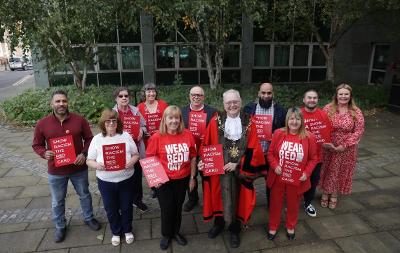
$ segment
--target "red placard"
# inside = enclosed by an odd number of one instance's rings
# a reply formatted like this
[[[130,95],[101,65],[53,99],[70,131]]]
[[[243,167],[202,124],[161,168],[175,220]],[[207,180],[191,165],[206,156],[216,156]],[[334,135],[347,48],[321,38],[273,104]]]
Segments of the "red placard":
[[[203,148],[201,157],[202,161],[204,164],[203,175],[205,176],[209,176],[223,174],[225,173],[224,170],[223,149],[221,144],[216,144],[218,145],[214,145],[204,146]]]
[[[272,139],[272,115],[256,115],[252,118],[253,120],[254,125],[255,124],[257,131],[257,135],[260,140],[269,141]]]
[[[55,154],[54,159],[55,167],[65,166],[66,165],[72,164],[76,161],[76,156],[74,144],[73,140],[72,135],[68,135],[66,136],[59,137],[57,138],[53,138],[49,140],[51,149]]]
[[[169,179],[161,163],[157,157],[150,157],[139,160],[139,161],[142,167],[142,170],[148,183],[149,187],[154,187],[160,184],[162,184],[168,181],[169,181]]]
[[[300,164],[302,163],[304,156],[304,150],[301,143],[289,141],[283,141],[283,142],[279,151],[279,163],[282,169],[282,173],[280,178],[282,182],[293,185],[298,186],[300,182],[299,178],[301,177],[303,172],[301,171]]]
[[[126,165],[126,147],[125,143],[117,143],[119,144],[114,144],[104,145],[102,146],[105,169],[108,171],[115,171],[125,169]]]
[[[150,135],[154,134],[155,132],[159,130],[159,128],[162,117],[161,113],[157,112],[155,113],[150,113],[145,115],[146,119],[146,124],[148,131]]]
[[[131,135],[134,140],[137,140],[139,135],[140,127],[140,116],[136,115],[132,115],[134,116],[124,116],[123,119],[123,129]]]
[[[192,132],[193,136],[197,138],[203,138],[206,128],[206,117],[207,117],[206,113],[202,112],[198,112],[192,111],[189,114],[188,127],[190,132]]]

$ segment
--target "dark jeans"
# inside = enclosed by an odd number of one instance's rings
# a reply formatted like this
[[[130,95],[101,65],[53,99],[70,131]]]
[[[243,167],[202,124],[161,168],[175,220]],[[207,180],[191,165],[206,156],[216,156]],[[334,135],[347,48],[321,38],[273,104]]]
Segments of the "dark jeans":
[[[98,183],[98,187],[100,191],[103,201],[104,206],[110,225],[111,230],[113,235],[120,235],[123,233],[127,233],[132,232],[133,210],[133,202],[132,185],[134,181],[134,177],[132,176],[127,179],[117,183],[103,181],[97,177]]]
[[[305,207],[309,205],[312,201],[315,195],[316,189],[317,186],[320,178],[320,172],[322,165],[322,163],[318,163],[315,167],[310,177],[311,187],[308,191],[304,193],[304,205]]]
[[[182,216],[182,206],[185,199],[186,191],[189,181],[189,177],[185,177],[187,178],[171,180],[162,185],[156,190],[159,203],[161,211],[161,232],[162,236],[167,236],[172,237],[179,233],[181,224]]]
[[[139,162],[136,162],[134,166],[135,171],[133,177],[133,204],[142,202],[143,197],[142,178],[142,168]]]

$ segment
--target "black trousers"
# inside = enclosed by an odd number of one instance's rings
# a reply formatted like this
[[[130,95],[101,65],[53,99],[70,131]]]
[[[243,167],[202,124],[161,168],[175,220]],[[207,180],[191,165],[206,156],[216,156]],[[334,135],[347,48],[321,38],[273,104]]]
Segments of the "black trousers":
[[[241,230],[241,223],[238,219],[232,221],[228,228],[229,231],[234,234],[239,234]],[[225,223],[223,216],[216,216],[214,219],[214,226],[220,227],[224,227]]]
[[[185,199],[186,191],[189,181],[189,177],[181,179],[171,180],[162,185],[156,190],[157,196],[161,211],[161,232],[162,236],[172,237],[179,233],[181,224],[182,216],[182,206]]]
[[[195,179],[196,183],[194,188],[191,192],[188,186],[187,189],[188,201],[193,202],[198,202],[199,198],[198,191],[198,181],[196,177]]]
[[[317,186],[320,178],[320,172],[322,165],[322,163],[318,163],[315,167],[310,177],[311,187],[308,191],[304,193],[304,205],[305,207],[309,205],[312,201],[315,195],[316,189]]]
[[[142,202],[143,197],[142,178],[142,168],[139,162],[136,162],[134,166],[135,171],[133,177],[133,202],[134,204]]]

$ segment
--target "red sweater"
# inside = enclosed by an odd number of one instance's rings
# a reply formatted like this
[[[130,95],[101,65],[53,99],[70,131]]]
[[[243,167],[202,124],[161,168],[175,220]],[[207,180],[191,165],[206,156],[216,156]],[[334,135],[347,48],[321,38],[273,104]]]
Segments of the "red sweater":
[[[301,144],[301,149],[288,150],[288,152],[292,152],[296,158],[302,156],[298,161],[301,172],[305,172],[308,180],[301,182],[298,190],[299,194],[301,194],[308,190],[311,186],[309,178],[310,178],[312,172],[319,160],[318,150],[315,138],[313,134],[309,133],[309,136],[301,140],[298,135],[286,134],[284,130],[279,129],[274,132],[270,147],[269,148],[267,157],[270,167],[268,172],[267,185],[270,189],[279,176],[275,173],[275,169],[280,163],[280,161],[288,157],[284,155],[284,151],[282,147],[284,143],[286,144],[290,143],[290,147],[295,147],[296,143],[298,148]]]
[[[316,139],[319,157],[319,163],[322,158],[322,143],[331,143],[331,131],[332,127],[328,116],[326,112],[319,108],[318,108],[313,112],[308,112],[303,108],[301,108],[304,118],[306,130],[314,134]]]
[[[181,134],[174,135],[168,134],[162,135],[158,132],[154,134],[150,137],[146,151],[146,157],[150,157],[154,156],[158,157],[166,172],[166,173],[170,179],[180,179],[189,176],[191,170],[190,166],[192,158],[196,157],[197,154],[195,146],[195,141],[193,136],[190,131],[185,129]]]
[[[34,137],[32,147],[35,152],[43,158],[46,150],[50,150],[50,145],[49,140],[56,137],[60,137],[72,134],[76,156],[84,152],[87,154],[88,148],[93,137],[89,124],[82,116],[73,113],[69,113],[66,119],[61,123],[54,114],[49,115],[37,122],[34,133]],[[48,173],[54,175],[67,175],[87,169],[86,163],[80,166],[74,165],[74,164],[58,167],[54,167],[54,160],[48,160]]]

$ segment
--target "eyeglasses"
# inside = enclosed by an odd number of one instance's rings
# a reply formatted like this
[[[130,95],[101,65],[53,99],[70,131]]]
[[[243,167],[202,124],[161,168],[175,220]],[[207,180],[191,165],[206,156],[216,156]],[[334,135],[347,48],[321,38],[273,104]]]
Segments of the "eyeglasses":
[[[107,124],[112,124],[110,123],[117,124],[117,120],[115,119],[109,119],[105,120],[106,125]]]
[[[124,97],[128,98],[130,96],[128,95],[118,95],[119,98],[124,98]]]
[[[230,101],[224,102],[224,104],[229,106],[232,105],[236,105],[240,104],[241,101],[237,100],[232,100],[234,101]]]
[[[204,97],[204,94],[189,94],[193,97],[200,97],[198,98]]]

